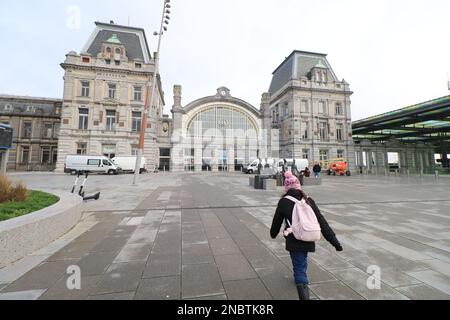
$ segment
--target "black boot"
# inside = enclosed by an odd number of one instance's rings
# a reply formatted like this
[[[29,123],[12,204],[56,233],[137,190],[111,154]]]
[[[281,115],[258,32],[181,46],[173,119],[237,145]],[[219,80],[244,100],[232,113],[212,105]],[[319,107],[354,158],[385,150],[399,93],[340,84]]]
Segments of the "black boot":
[[[297,289],[299,297],[299,300],[305,300],[303,301],[310,300],[310,296],[309,289],[308,285],[297,285]]]

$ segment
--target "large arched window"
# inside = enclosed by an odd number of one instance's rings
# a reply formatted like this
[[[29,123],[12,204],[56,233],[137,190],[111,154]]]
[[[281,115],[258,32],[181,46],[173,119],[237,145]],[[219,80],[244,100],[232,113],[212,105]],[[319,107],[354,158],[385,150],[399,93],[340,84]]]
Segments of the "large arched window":
[[[256,126],[250,116],[239,109],[235,107],[222,106],[213,107],[204,109],[195,115],[187,127],[188,132],[190,136],[220,136],[224,137],[230,134],[230,133],[235,136],[240,136],[244,133],[257,136],[258,132]]]

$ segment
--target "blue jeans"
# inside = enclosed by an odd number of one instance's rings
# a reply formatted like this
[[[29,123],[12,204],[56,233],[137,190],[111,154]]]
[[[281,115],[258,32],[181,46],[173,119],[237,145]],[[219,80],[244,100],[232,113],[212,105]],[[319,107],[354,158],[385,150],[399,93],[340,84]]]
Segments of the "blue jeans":
[[[307,276],[308,260],[308,253],[299,251],[300,252],[290,252],[291,257],[293,265],[295,281],[297,285],[305,285],[309,284],[308,275]]]
[[[315,174],[315,178],[318,179],[320,178],[321,173],[313,173]]]

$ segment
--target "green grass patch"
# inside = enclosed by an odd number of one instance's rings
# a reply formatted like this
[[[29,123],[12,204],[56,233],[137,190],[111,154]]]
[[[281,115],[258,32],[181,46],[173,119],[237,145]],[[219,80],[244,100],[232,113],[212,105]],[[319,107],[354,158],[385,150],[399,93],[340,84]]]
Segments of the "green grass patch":
[[[0,204],[0,221],[3,221],[21,216],[46,208],[58,202],[59,201],[59,197],[46,193],[38,191],[29,191],[26,200],[22,202],[11,201]]]

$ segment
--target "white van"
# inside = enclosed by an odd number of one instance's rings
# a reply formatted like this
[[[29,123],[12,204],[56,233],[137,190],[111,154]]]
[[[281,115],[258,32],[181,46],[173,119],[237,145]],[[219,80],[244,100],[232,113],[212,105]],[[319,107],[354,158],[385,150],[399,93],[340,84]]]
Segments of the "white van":
[[[107,157],[103,156],[96,156],[74,155],[69,155],[66,159],[64,172],[74,174],[80,171],[83,172],[97,173],[116,174],[120,173],[122,171],[120,167],[110,161]]]
[[[135,172],[137,157],[135,156],[130,156],[128,157],[114,157],[111,161],[116,165],[121,168],[123,172],[130,172],[134,173]],[[141,160],[140,170],[140,174],[147,172],[146,161],[146,160],[143,156]]]
[[[257,159],[253,161],[246,167],[244,167],[243,172],[248,174],[252,174],[258,171],[258,168],[260,161],[261,160]],[[265,164],[269,164],[270,167],[274,167],[276,163],[276,160],[274,159],[267,159],[267,161],[266,163],[266,159],[262,159],[261,163],[263,168],[267,165]]]
[[[309,167],[309,161],[308,159],[280,159],[277,164],[278,164],[278,172],[282,172],[282,168],[284,163],[284,160],[286,160],[286,169],[287,171],[291,171],[295,160],[295,164],[297,168],[298,171],[301,172],[305,170],[305,168]]]

